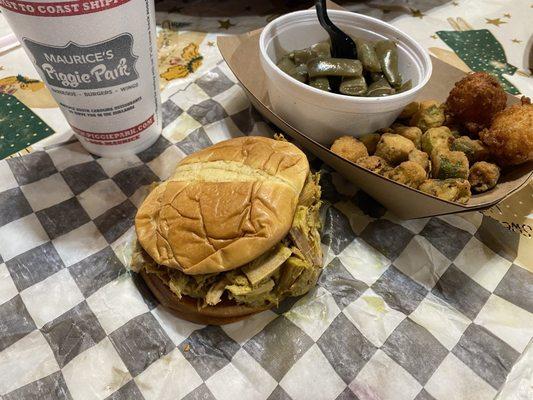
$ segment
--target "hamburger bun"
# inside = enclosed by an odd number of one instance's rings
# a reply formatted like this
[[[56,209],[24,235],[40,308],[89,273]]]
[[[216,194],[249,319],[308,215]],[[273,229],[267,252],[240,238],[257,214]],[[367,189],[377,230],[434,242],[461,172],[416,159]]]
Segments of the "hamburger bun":
[[[180,162],[171,178],[154,189],[139,208],[135,220],[137,236],[142,247],[157,264],[178,269],[189,275],[217,273],[234,269],[247,264],[269,250],[286,236],[291,227],[299,196],[309,172],[309,163],[304,153],[291,143],[261,137],[242,137],[222,142],[186,157]],[[187,313],[184,305],[181,312]]]

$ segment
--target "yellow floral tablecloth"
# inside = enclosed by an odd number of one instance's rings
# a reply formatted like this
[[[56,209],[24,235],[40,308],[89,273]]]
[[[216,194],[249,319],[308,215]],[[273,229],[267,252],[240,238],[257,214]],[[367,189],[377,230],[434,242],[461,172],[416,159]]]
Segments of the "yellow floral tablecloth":
[[[528,66],[533,39],[530,23],[533,17],[533,3],[526,1],[506,1],[496,0],[486,1],[462,0],[452,1],[433,0],[429,1],[401,1],[339,2],[350,10],[386,20],[414,37],[434,55],[464,70],[492,68],[491,72],[496,72],[511,93],[533,96],[533,80]],[[289,0],[281,1],[245,2],[233,0],[219,1],[208,0],[190,1],[163,0],[156,2],[157,18],[159,33],[161,86],[163,99],[177,87],[184,86],[194,78],[213,67],[221,59],[215,45],[217,34],[241,33],[261,27],[277,16],[295,9],[308,7],[310,2]],[[31,147],[40,148],[69,139],[72,134],[68,125],[22,49],[19,47],[0,55],[0,93],[10,93],[39,116],[56,133]],[[479,63],[482,54],[469,53],[468,45],[473,35],[490,44],[499,60]],[[10,33],[10,28],[0,13],[0,37]]]

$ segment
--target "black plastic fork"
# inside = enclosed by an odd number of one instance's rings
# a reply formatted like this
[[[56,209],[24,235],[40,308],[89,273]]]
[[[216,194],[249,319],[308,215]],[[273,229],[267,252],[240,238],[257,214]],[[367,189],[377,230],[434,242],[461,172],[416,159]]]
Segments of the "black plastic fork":
[[[318,18],[320,24],[329,34],[331,41],[331,51],[332,57],[337,58],[357,59],[357,51],[355,42],[345,33],[334,24],[330,19],[327,12],[326,0],[317,0],[315,4]],[[338,93],[341,80],[339,77],[330,77],[330,86],[334,92]]]
[[[354,41],[331,21],[327,13],[326,0],[317,0],[316,3],[317,16],[321,25],[329,34],[331,41],[331,48],[332,56],[336,58],[340,58],[357,59],[357,54],[356,45]]]

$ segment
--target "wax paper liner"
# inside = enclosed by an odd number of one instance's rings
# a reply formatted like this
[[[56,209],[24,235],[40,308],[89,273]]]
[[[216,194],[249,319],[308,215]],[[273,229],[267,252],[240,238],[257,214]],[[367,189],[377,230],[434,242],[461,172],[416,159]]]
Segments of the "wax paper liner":
[[[136,208],[147,193],[147,184],[168,178],[177,162],[189,153],[230,137],[255,134],[271,135],[273,131],[249,105],[245,95],[223,62],[173,94],[163,104],[163,135],[153,147],[127,159],[102,159],[89,155],[76,141],[48,150],[0,162],[0,253],[4,261],[0,266],[0,395],[5,399],[27,398],[38,393],[54,393],[53,398],[159,398],[340,399],[435,398],[494,398],[503,387],[516,399],[527,398],[527,374],[531,371],[530,352],[523,356],[531,336],[533,275],[517,257],[517,235],[479,213],[406,221],[401,221],[339,175],[311,159],[314,170],[322,169],[323,198],[330,206],[325,210],[323,237],[325,268],[316,288],[301,298],[291,299],[248,320],[222,327],[202,326],[177,319],[157,303],[137,274],[128,270]]]

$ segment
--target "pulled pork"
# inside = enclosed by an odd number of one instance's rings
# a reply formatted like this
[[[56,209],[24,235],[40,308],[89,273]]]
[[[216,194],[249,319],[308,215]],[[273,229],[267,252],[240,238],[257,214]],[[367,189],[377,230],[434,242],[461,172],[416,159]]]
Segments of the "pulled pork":
[[[320,224],[321,189],[319,183],[319,174],[310,173],[301,193],[291,229],[286,237],[269,251],[245,266],[227,272],[201,275],[188,275],[178,270],[156,264],[137,242],[132,262],[132,268],[136,270],[144,269],[148,273],[157,275],[177,297],[187,296],[198,299],[200,306],[216,305],[225,297],[238,303],[254,307],[269,305],[278,305],[285,297],[302,295],[315,285],[322,269],[322,253],[320,243]]]

